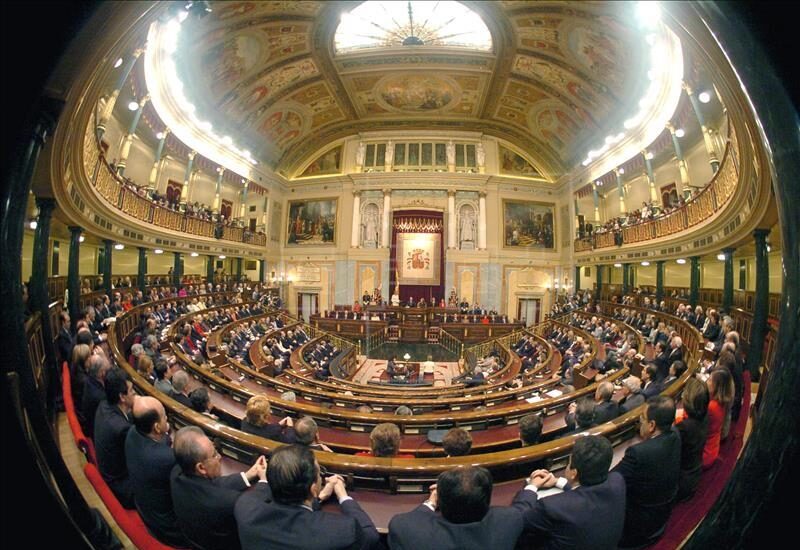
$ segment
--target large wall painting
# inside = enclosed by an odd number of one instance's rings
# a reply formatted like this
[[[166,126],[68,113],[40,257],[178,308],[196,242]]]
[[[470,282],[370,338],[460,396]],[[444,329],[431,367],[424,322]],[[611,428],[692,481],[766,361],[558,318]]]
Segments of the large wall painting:
[[[294,201],[289,203],[287,237],[287,245],[335,245],[337,214],[337,199],[318,199],[320,200]]]
[[[402,285],[440,285],[440,233],[397,233],[397,257],[398,282]]]
[[[458,94],[453,84],[440,77],[432,75],[423,75],[405,74],[392,77],[380,84],[377,95],[380,101],[390,108],[401,111],[420,112],[433,111],[445,108],[452,103]]]
[[[299,177],[315,176],[340,173],[342,147],[341,145],[324,153],[307,166],[303,172]]]
[[[555,246],[554,213],[554,204],[522,201],[503,200],[503,223],[504,247],[511,248],[546,249],[553,250]]]
[[[499,148],[499,161],[500,173],[508,175],[530,177],[541,177],[541,174],[525,159],[520,155],[500,145]]]

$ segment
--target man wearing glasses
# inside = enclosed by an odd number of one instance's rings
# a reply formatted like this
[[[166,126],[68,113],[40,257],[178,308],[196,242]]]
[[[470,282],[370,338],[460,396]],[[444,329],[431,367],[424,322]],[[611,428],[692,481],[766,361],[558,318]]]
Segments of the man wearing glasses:
[[[196,546],[208,550],[232,548],[240,548],[234,513],[234,505],[242,492],[258,481],[265,481],[267,464],[264,455],[260,456],[248,471],[222,476],[221,456],[209,438],[197,426],[187,426],[177,432],[173,448],[177,464],[172,470],[170,482],[173,504],[179,525],[185,536]]]

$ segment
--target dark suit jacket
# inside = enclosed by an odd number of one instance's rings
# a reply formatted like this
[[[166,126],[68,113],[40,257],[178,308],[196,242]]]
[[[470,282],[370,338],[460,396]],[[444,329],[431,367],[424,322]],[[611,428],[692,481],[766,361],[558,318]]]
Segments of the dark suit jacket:
[[[128,431],[125,443],[125,452],[128,471],[134,486],[134,500],[138,511],[149,531],[160,541],[170,546],[188,546],[188,542],[178,527],[171,496],[170,483],[171,472],[176,463],[175,457],[166,437],[157,442],[140,433],[134,428]]]
[[[594,411],[594,424],[597,425],[602,424],[615,418],[620,415],[619,405],[611,400],[610,402],[596,403]]]
[[[621,546],[634,546],[644,543],[665,525],[670,515],[673,503],[677,495],[680,472],[681,441],[677,431],[670,431],[628,448],[622,460],[612,471],[620,473],[626,480],[626,501],[625,524]]]
[[[622,399],[619,403],[619,413],[624,414],[632,410],[645,402],[645,395],[640,391],[638,392],[629,394],[627,397]]]
[[[620,474],[610,473],[608,479],[601,484],[590,486],[583,486],[538,500],[532,509],[525,514],[525,530],[531,533],[544,549],[584,549],[589,550],[616,549],[618,541],[622,535],[625,515],[625,482]]]
[[[296,434],[293,428],[289,427],[285,428],[278,424],[269,424],[259,427],[251,424],[244,418],[241,423],[241,431],[266,438],[275,441],[279,441],[288,444],[292,444],[296,442]]]
[[[234,516],[234,504],[247,487],[241,474],[236,473],[211,480],[195,476],[188,476],[183,473],[180,467],[176,465],[172,471],[170,481],[172,499],[179,526],[188,539],[194,544],[206,550],[224,550],[240,548],[236,522]]]
[[[699,421],[693,418],[688,417],[676,424],[676,428],[680,435],[681,443],[681,463],[678,496],[679,500],[691,498],[694,494],[700,479],[702,471],[702,457],[707,435],[708,424],[706,419]]]
[[[115,495],[123,506],[130,509],[134,508],[133,495],[133,487],[130,481],[126,464],[125,449],[126,435],[132,424],[132,419],[125,416],[118,406],[111,405],[104,399],[99,405],[95,414],[94,437],[94,444],[100,473]]]
[[[174,390],[168,395],[180,403],[190,408],[192,407],[191,401],[188,396],[187,396],[182,393],[176,393]]]
[[[71,360],[72,352],[74,345],[74,341],[67,327],[62,327],[57,336],[56,340],[59,356],[61,362],[65,361],[69,363]],[[60,369],[60,362],[59,367]]]
[[[95,414],[99,405],[105,398],[105,390],[103,384],[95,378],[87,376],[85,380],[84,390],[82,395],[80,420],[82,420],[82,426],[87,437],[94,439],[94,430]]]
[[[425,548],[438,549],[488,549],[497,550],[514,548],[525,524],[525,516],[532,508],[536,502],[537,496],[535,492],[523,490],[517,493],[511,507],[492,507],[480,522],[461,524],[450,523],[439,514],[432,511],[425,505],[421,505],[410,512],[394,516],[390,522],[388,539],[390,548],[411,550]]]
[[[243,550],[263,550],[268,548],[293,549],[304,550],[310,548],[317,550],[352,549],[367,549],[376,547],[379,541],[379,536],[370,518],[354,500],[347,500],[341,504],[342,515],[319,511],[312,511],[300,506],[285,505],[274,502],[268,484],[264,483],[257,483],[256,488],[243,494],[237,501],[234,508],[234,513]]]
[[[646,400],[654,396],[659,394],[663,390],[663,386],[659,382],[651,381],[646,387],[642,389],[642,393]]]

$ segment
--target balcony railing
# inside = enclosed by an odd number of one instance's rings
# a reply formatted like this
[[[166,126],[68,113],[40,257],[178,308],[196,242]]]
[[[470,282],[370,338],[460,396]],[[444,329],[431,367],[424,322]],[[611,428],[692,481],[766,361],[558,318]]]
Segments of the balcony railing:
[[[84,164],[87,175],[97,191],[107,202],[124,213],[148,224],[193,236],[211,238],[215,236],[216,223],[157,205],[157,204],[148,198],[140,195],[137,191],[125,184],[113,170],[99,150],[96,139],[90,125],[84,149]],[[221,239],[255,245],[266,246],[266,235],[252,232],[241,227],[223,226]]]
[[[594,249],[600,249],[642,242],[667,236],[683,231],[699,224],[721,209],[728,201],[736,189],[739,174],[738,163],[735,155],[738,144],[735,133],[731,128],[730,140],[727,145],[718,171],[714,175],[708,185],[698,194],[681,207],[657,218],[622,227],[620,230],[594,234],[593,236],[575,239],[574,246],[575,252],[584,252]]]

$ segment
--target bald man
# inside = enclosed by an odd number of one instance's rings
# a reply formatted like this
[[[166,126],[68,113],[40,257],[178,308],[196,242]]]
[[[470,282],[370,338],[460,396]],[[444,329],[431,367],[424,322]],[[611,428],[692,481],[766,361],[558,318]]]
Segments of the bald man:
[[[178,523],[186,537],[197,547],[207,550],[239,548],[240,544],[234,514],[234,506],[241,493],[258,481],[266,483],[266,459],[262,455],[248,471],[221,476],[221,457],[208,437],[197,426],[187,426],[178,431],[175,437],[174,450],[177,462],[171,473],[171,494]]]
[[[176,461],[168,436],[169,425],[164,407],[157,399],[147,396],[135,400],[133,407],[133,417],[134,429],[129,429],[125,443],[125,452],[127,468],[134,488],[134,499],[137,510],[151,533],[161,542],[170,546],[183,547],[189,546],[189,542],[183,535],[178,525],[172,502],[170,487],[170,475]]]

